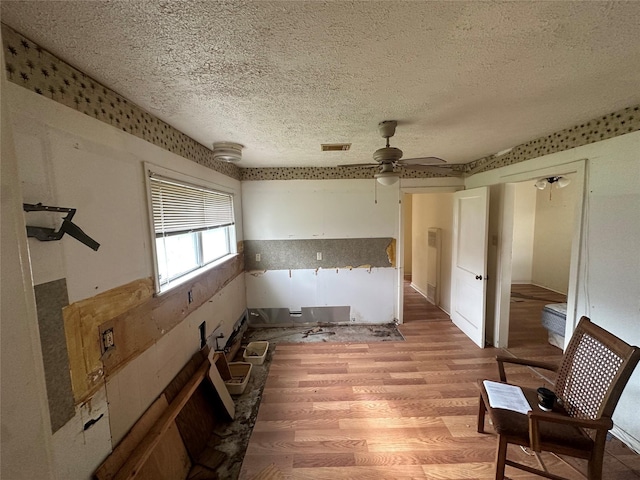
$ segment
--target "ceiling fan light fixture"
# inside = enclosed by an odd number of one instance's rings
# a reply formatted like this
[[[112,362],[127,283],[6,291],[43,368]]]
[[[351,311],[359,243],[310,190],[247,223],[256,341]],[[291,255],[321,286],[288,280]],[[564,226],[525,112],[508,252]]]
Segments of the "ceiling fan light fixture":
[[[538,189],[542,190],[546,188],[548,182],[547,181],[545,178],[544,178],[537,180],[535,183],[535,187]]]
[[[563,188],[570,184],[571,180],[569,178],[561,176],[551,176],[553,177],[540,178],[534,183],[535,187],[541,190],[545,189],[547,185],[552,185],[555,183],[557,188]]]
[[[390,172],[384,172],[376,173],[374,176],[378,183],[385,186],[389,186],[395,184],[400,179],[400,174],[396,172],[388,171]]]
[[[242,150],[244,146],[240,144],[231,142],[213,142],[213,159],[229,163],[235,163],[241,160],[242,156]]]

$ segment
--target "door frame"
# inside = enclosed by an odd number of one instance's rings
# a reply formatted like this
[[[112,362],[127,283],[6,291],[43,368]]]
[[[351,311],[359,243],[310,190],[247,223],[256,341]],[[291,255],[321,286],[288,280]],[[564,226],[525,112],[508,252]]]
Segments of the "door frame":
[[[398,324],[403,324],[403,319],[404,291],[403,287],[404,283],[404,228],[406,221],[402,202],[404,194],[445,193],[453,193],[465,189],[464,184],[460,183],[462,180],[456,177],[446,177],[448,178],[401,179],[399,195],[400,197],[398,208],[399,214],[398,239],[396,246],[396,254],[397,282],[396,301],[397,309],[395,313]],[[421,185],[422,182],[434,182],[434,180],[440,182],[444,180],[451,185]]]
[[[496,348],[504,348],[508,346],[508,341],[512,270],[512,253],[515,188],[513,184],[529,181],[534,182],[537,178],[574,174],[574,181],[577,188],[576,195],[577,200],[574,213],[574,225],[572,241],[567,298],[567,313],[564,339],[566,347],[577,323],[576,312],[578,292],[578,277],[581,259],[581,248],[583,231],[583,214],[585,207],[586,159],[499,176],[500,183],[503,184],[502,201],[498,233],[500,239],[498,255],[496,290],[493,341]]]

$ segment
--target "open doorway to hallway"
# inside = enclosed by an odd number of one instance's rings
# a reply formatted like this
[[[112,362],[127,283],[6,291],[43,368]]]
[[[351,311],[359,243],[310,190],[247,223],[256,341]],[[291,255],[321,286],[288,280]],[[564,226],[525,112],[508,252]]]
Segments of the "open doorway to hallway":
[[[453,194],[449,192],[404,194],[402,199],[403,217],[403,262],[404,268],[403,291],[403,323],[419,320],[449,320],[451,272],[451,247],[453,212]]]

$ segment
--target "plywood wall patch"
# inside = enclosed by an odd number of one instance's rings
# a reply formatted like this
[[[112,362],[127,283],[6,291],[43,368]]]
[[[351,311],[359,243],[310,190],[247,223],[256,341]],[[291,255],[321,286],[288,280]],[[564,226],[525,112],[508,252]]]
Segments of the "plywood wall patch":
[[[80,403],[91,397],[104,383],[106,377],[114,374],[146,350],[221,290],[244,270],[243,255],[236,255],[226,262],[197,276],[191,281],[159,296],[154,296],[154,286],[151,278],[138,280],[68,306],[63,310],[66,339],[71,369],[71,378],[75,403]],[[114,347],[105,351],[101,341],[103,333],[109,329],[113,330]],[[193,293],[193,302],[188,304],[187,293],[191,289]]]
[[[100,325],[99,332],[113,327],[115,347],[103,355],[102,360],[107,377],[114,374],[169,332],[189,315],[199,308],[244,271],[243,255],[237,255],[226,262],[197,276],[190,282],[182,285],[160,296],[151,297],[145,302]],[[188,303],[187,291],[192,291],[193,303]]]
[[[154,286],[151,277],[134,281],[99,294],[93,297],[76,302],[64,308],[63,313],[67,346],[71,371],[71,378],[75,402],[79,403],[86,400],[103,384],[104,376],[104,368],[102,360],[102,350],[99,326],[125,312],[135,308],[153,296]]]

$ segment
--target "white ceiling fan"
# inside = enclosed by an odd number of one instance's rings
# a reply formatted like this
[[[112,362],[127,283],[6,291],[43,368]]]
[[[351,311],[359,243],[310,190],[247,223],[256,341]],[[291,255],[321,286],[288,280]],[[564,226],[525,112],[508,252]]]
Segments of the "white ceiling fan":
[[[365,163],[338,165],[338,167],[349,168],[355,167],[368,168],[375,166],[379,167],[378,171],[374,176],[379,183],[383,185],[391,185],[397,182],[400,176],[400,172],[396,169],[399,167],[416,170],[430,171],[436,173],[446,173],[447,175],[458,176],[461,174],[450,166],[445,164],[445,160],[437,157],[425,157],[402,159],[403,151],[395,147],[391,147],[389,143],[389,138],[394,136],[397,125],[397,121],[393,120],[385,120],[378,124],[379,134],[386,139],[386,146],[375,151],[372,157],[376,163]]]

